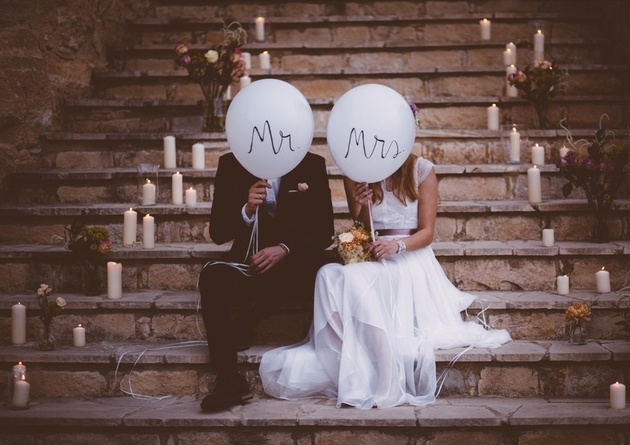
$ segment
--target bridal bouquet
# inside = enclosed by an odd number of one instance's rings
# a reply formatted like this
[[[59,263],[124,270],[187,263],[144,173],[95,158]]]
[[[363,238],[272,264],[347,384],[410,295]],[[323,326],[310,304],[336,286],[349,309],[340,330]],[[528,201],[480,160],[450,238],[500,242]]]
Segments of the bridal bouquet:
[[[375,260],[370,249],[371,235],[361,222],[355,221],[351,227],[345,231],[339,232],[333,238],[336,244],[335,249],[336,253],[344,264],[356,263]]]

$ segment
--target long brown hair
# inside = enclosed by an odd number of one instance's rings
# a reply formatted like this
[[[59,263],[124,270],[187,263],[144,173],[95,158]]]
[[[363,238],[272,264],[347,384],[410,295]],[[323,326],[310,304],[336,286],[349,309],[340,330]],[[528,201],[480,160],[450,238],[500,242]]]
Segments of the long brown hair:
[[[398,200],[405,204],[408,198],[411,202],[418,200],[415,177],[415,168],[417,156],[411,153],[399,169],[394,172],[391,176],[386,179],[387,184]],[[370,184],[373,191],[374,203],[380,203],[383,199],[383,191],[380,182]]]

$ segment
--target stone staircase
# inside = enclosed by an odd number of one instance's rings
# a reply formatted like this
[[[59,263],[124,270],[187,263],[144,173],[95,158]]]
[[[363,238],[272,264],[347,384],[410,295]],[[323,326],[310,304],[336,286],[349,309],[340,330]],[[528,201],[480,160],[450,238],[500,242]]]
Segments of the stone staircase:
[[[28,364],[33,398],[29,411],[0,410],[5,443],[64,440],[112,443],[142,442],[161,443],[456,443],[478,439],[496,443],[628,443],[629,411],[608,409],[608,386],[616,381],[629,381],[630,344],[615,322],[617,293],[596,294],[594,273],[603,267],[610,271],[613,291],[623,288],[630,272],[630,186],[623,191],[611,223],[612,242],[604,244],[589,243],[590,213],[580,192],[563,199],[561,188],[564,183],[553,164],[567,134],[558,124],[563,117],[574,138],[591,137],[603,112],[609,116],[608,124],[620,138],[629,133],[630,59],[622,63],[614,57],[610,34],[603,23],[593,24],[593,2],[575,2],[568,12],[564,1],[520,0],[501,2],[460,1],[331,3],[213,2],[155,0],[151,15],[128,22],[125,43],[108,49],[108,68],[93,71],[91,95],[65,100],[59,118],[63,127],[41,134],[40,166],[14,173],[0,208],[0,361],[7,370],[18,361]],[[466,315],[509,330],[516,341],[496,350],[473,349],[451,364],[461,350],[437,351],[438,373],[448,372],[436,406],[365,411],[335,408],[330,401],[285,402],[264,397],[256,368],[265,349],[302,339],[308,326],[308,307],[297,303],[267,320],[256,331],[256,345],[239,355],[242,370],[256,391],[255,401],[225,413],[200,415],[196,399],[213,386],[195,288],[200,267],[226,249],[209,240],[207,223],[218,156],[230,150],[223,133],[201,133],[200,88],[173,64],[174,45],[187,41],[194,50],[206,47],[226,17],[234,17],[246,26],[259,14],[267,18],[269,42],[246,44],[253,57],[252,79],[277,78],[293,83],[306,96],[314,111],[316,127],[312,150],[326,157],[338,228],[350,223],[340,173],[327,149],[325,126],[334,101],[352,87],[365,83],[387,84],[418,105],[421,113],[414,152],[435,162],[441,193],[434,250],[448,277],[460,288],[480,296]],[[569,71],[569,91],[552,102],[550,130],[534,130],[534,112],[526,101],[503,96],[502,50],[509,40],[518,45],[518,67],[529,59],[531,21],[541,19],[554,24],[546,55]],[[63,236],[65,226],[76,221],[107,226],[115,246],[109,258],[123,263],[123,299],[82,296],[80,264],[54,236]],[[26,346],[10,346],[10,308],[18,300],[35,310],[35,291],[40,282],[51,284],[68,302],[64,314],[55,318],[54,329],[61,346],[54,352],[37,351],[37,310],[28,311]],[[184,176],[184,188],[195,187],[200,202],[195,208],[170,204],[170,177],[174,170],[160,169],[157,206],[137,205],[138,163],[163,163],[162,137],[168,133],[177,136],[177,168]],[[508,164],[499,132],[486,130],[486,107],[494,102],[501,108],[501,123],[519,122],[530,128],[520,164]],[[130,207],[156,217],[156,248],[122,247],[123,212]],[[569,345],[564,334],[564,310],[571,302],[600,300],[589,326],[589,343],[584,346]],[[530,205],[527,199],[527,171],[534,142],[547,147],[543,176],[543,204]],[[206,147],[206,170],[192,170],[192,144],[201,140]],[[70,330],[80,322],[87,327],[88,347],[74,349]],[[554,277],[567,273],[572,280],[570,296],[555,293]],[[492,18],[492,40],[480,40],[478,19]],[[540,241],[543,227],[554,227],[556,245],[543,248]],[[272,69],[260,70],[255,55],[266,49],[272,54]]]

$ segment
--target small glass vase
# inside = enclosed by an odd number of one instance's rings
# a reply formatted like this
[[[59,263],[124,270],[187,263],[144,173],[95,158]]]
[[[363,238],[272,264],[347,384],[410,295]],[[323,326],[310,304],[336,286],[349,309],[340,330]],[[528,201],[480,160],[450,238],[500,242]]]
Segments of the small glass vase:
[[[548,103],[541,103],[535,102],[532,104],[536,113],[537,121],[538,128],[544,130],[549,128],[549,124],[547,115],[548,111]]]
[[[28,409],[30,401],[30,385],[27,380],[26,368],[21,362],[14,366],[8,377],[7,395],[10,408],[20,410]]]
[[[576,320],[568,320],[565,325],[568,338],[570,344],[579,345],[583,345],[587,344],[587,338],[586,334],[587,332],[585,319],[580,318]]]
[[[86,296],[96,296],[101,295],[102,291],[101,266],[98,262],[88,260],[84,260],[82,266],[82,287],[83,291]]]
[[[52,334],[51,330],[50,323],[45,323],[44,327],[40,333],[40,336],[38,342],[38,349],[44,351],[50,351],[55,350],[57,346],[57,342],[56,337]]]
[[[216,97],[208,97],[204,100],[203,107],[202,128],[202,132],[225,132],[225,117],[223,100],[220,94]]]
[[[602,209],[600,210],[595,210],[593,215],[594,221],[592,228],[591,238],[593,242],[598,243],[606,243],[610,241],[609,218],[609,209]]]

